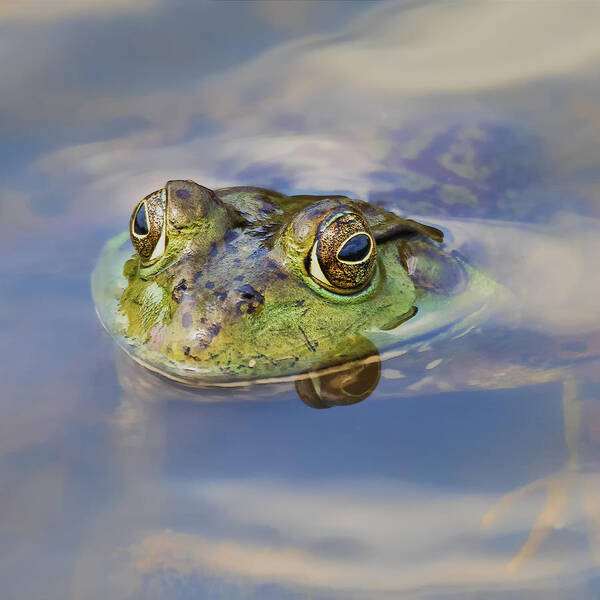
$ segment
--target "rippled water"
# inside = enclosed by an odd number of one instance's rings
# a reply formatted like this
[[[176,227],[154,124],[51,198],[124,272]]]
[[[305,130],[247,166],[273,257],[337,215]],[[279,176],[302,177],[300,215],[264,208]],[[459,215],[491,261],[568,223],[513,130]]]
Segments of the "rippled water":
[[[598,598],[600,592],[600,454],[598,221],[600,214],[599,6],[595,3],[471,2],[186,2],[86,0],[82,2],[10,3],[0,8],[0,55],[3,61],[0,118],[1,331],[0,472],[0,582],[5,599],[124,598],[362,598]],[[189,178],[211,187],[245,184],[269,186],[286,193],[347,193],[441,225],[470,258],[514,292],[512,310],[459,339],[425,342],[383,362],[377,388],[361,403],[316,411],[301,402],[291,383],[192,393],[155,377],[125,358],[99,324],[90,296],[89,277],[103,242],[126,226],[134,204],[149,192],[176,178]]]

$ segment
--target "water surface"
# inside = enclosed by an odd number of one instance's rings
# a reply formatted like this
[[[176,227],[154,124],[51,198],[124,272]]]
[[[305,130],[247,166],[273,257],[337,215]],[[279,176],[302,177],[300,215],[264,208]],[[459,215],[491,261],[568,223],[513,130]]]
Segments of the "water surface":
[[[11,4],[0,10],[0,43],[3,66],[0,123],[1,330],[0,563],[2,598],[228,598],[428,598],[598,598],[600,591],[600,409],[597,377],[600,322],[597,225],[600,214],[599,8],[595,3],[413,2],[184,2],[87,0],[81,3]],[[189,178],[210,187],[245,184],[272,187],[286,193],[345,193],[441,224],[479,263],[515,291],[514,322],[492,320],[466,340],[427,345],[383,363],[377,388],[362,403],[316,411],[303,404],[290,384],[192,393],[164,382],[129,362],[99,325],[90,296],[89,277],[102,243],[126,226],[133,206],[147,193],[176,178]]]

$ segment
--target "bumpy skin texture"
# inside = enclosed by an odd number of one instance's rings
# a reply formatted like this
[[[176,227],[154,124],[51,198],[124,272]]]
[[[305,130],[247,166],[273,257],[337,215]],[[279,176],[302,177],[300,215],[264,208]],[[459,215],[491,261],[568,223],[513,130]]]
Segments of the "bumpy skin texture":
[[[424,296],[440,299],[463,294],[469,279],[463,261],[443,252],[441,231],[347,197],[287,196],[262,188],[238,187],[213,191],[189,181],[170,181],[165,187],[165,253],[151,265],[147,263],[148,250],[124,260],[131,247],[121,235],[107,243],[93,276],[93,291],[97,309],[105,326],[137,361],[167,376],[189,383],[218,383],[294,375],[356,359],[391,342],[388,336],[383,343],[376,333],[394,330],[416,313],[416,307]],[[356,277],[356,291],[323,286],[311,273],[311,254],[326,224],[339,218],[345,232],[354,233],[353,214],[376,242],[376,249],[361,268],[349,264],[349,278]]]

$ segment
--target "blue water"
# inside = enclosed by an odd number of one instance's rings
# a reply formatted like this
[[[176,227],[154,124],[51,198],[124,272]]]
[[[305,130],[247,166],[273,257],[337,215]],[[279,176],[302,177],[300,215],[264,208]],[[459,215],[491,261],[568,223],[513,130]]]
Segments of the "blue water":
[[[599,7],[592,3],[348,2],[205,2],[132,0],[116,3],[88,0],[82,3],[10,4],[0,10],[0,54],[3,63],[0,102],[0,281],[2,348],[0,352],[0,595],[4,599],[396,599],[598,598],[600,594],[600,432],[597,224],[600,213]],[[142,196],[176,178],[190,178],[212,188],[253,183],[288,193],[342,193],[380,203],[406,214],[436,217],[456,240],[464,230],[475,232],[462,247],[472,261],[522,292],[513,306],[519,322],[486,324],[472,336],[384,361],[378,386],[364,402],[317,411],[301,402],[292,384],[192,392],[159,379],[128,360],[99,325],[90,294],[89,277],[104,241],[127,226],[131,210]],[[510,220],[510,251],[490,245],[479,224]],[[504,495],[515,491],[494,520],[485,517]],[[575,395],[563,394],[564,382],[575,382]]]

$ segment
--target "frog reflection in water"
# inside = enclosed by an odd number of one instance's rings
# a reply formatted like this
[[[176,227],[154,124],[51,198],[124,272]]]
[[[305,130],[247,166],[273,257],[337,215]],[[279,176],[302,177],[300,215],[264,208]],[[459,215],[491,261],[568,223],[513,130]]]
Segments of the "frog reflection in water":
[[[122,234],[107,242],[93,275],[92,286],[98,314],[107,329],[137,362],[166,377],[186,384],[235,386],[252,381],[294,381],[302,401],[316,408],[362,401],[376,386],[380,376],[379,352],[387,359],[403,341],[401,353],[427,335],[451,344],[486,318],[487,305],[506,297],[505,288],[444,247],[441,230],[346,197],[288,196],[260,188],[238,187],[213,191],[189,181],[171,181],[162,189],[144,198],[133,211],[129,234]],[[573,379],[557,369],[535,374],[538,382],[564,379],[569,461],[565,470],[505,497],[485,518],[485,525],[492,525],[500,509],[531,489],[544,486],[548,491],[548,501],[527,542],[511,565],[516,566],[536,550],[564,508],[568,473],[576,471],[576,422],[567,416],[577,412]],[[526,385],[531,374],[517,375],[509,370],[510,386]],[[479,361],[480,387],[488,387]],[[495,371],[488,386],[499,386]],[[136,250],[132,257],[128,237]]]

